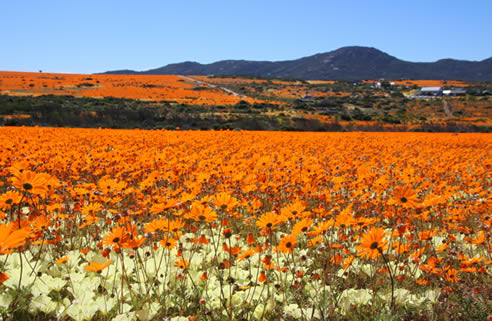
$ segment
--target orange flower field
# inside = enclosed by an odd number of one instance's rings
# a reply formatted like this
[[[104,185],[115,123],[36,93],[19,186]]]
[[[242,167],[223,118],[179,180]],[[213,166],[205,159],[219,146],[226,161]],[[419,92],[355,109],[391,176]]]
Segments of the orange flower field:
[[[242,131],[164,131],[3,127],[0,131],[0,312],[3,318],[45,320],[359,320],[375,314],[389,320],[483,320],[490,316],[492,297],[491,192],[492,134],[246,132]]]
[[[222,90],[205,85],[201,85],[182,77],[173,75],[113,75],[97,74],[93,75],[15,72],[0,71],[0,94],[23,96],[58,95],[69,95],[79,97],[110,97],[157,101],[164,100],[193,105],[230,105],[238,103],[242,99],[254,104],[254,99],[244,97],[240,98]]]

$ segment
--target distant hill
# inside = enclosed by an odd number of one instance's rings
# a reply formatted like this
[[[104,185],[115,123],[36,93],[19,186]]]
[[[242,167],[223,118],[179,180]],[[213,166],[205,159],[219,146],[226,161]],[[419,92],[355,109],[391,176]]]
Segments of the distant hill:
[[[294,60],[273,62],[265,61],[225,60],[209,64],[202,64],[195,62],[187,62],[171,64],[158,68],[140,72],[129,70],[108,71],[104,74],[148,74],[213,75],[233,75],[254,76],[270,78],[286,78],[326,80],[345,80],[378,79],[382,78],[389,79],[422,79],[485,81],[492,81],[492,57],[481,61],[468,61],[449,59],[444,59],[433,62],[412,62],[404,61],[389,55],[375,48],[353,46],[345,47],[332,51]]]

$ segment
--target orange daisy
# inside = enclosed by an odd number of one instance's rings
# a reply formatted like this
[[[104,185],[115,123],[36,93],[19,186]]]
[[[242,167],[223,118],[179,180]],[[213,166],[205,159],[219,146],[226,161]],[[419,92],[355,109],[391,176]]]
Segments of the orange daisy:
[[[304,218],[296,223],[293,228],[292,230],[292,234],[297,236],[298,235],[304,233],[306,233],[313,223],[313,219],[309,218]]]
[[[214,204],[219,208],[224,209],[222,210],[228,209],[230,209],[229,210],[233,208],[238,204],[238,200],[227,193],[219,193],[214,196],[214,200],[215,198]]]
[[[387,249],[387,244],[388,242],[384,240],[386,234],[382,228],[376,228],[374,227],[372,228],[361,236],[362,241],[361,244],[356,247],[356,249],[361,251],[357,255],[361,257],[365,257],[369,259],[374,259],[378,257],[383,251]]]
[[[125,243],[129,240],[129,236],[128,234],[123,227],[116,227],[118,228],[113,228],[110,233],[109,233],[103,238],[102,242],[104,245],[113,246],[119,246],[124,243]]]
[[[5,251],[19,247],[25,244],[26,240],[29,236],[29,232],[25,229],[16,229],[15,225],[16,224],[12,223],[8,225],[6,224],[0,224],[0,253],[4,253]]]
[[[192,207],[189,214],[188,213],[187,218],[193,219],[194,221],[201,222],[205,222],[209,223],[213,222],[218,219],[217,218],[217,213],[214,211],[209,207],[205,205],[195,203]]]
[[[279,251],[285,254],[290,253],[293,251],[297,240],[295,235],[288,235],[284,237],[283,237],[280,243],[277,247],[277,251]]]
[[[139,236],[137,237],[129,238],[123,243],[121,245],[122,248],[131,249],[135,249],[139,247],[145,242],[146,238],[141,236]]]
[[[63,256],[65,257],[62,257],[58,259],[54,262],[56,262],[56,264],[61,264],[68,261],[68,257],[67,256]]]
[[[0,284],[1,284],[7,280],[9,279],[9,277],[6,273],[2,272],[1,274],[0,272]]]
[[[170,250],[171,249],[173,249],[177,244],[177,240],[175,238],[165,237],[164,239],[160,240],[160,244],[164,247],[165,247]]]
[[[83,268],[87,271],[91,271],[99,273],[101,272],[112,263],[111,262],[109,259],[108,261],[104,263],[100,263],[92,261],[90,261],[90,263]]]
[[[262,271],[258,279],[258,282],[262,283],[266,281],[267,281],[267,279],[266,275],[264,271]]]
[[[19,203],[20,202],[22,198],[22,194],[17,191],[7,191],[7,192],[1,195],[0,196],[0,209],[4,208],[8,208],[15,204]]]
[[[256,253],[255,249],[249,248],[248,249],[244,251],[238,256],[238,260],[239,262],[245,259],[248,259]]]
[[[387,204],[390,205],[398,205],[407,208],[414,208],[418,206],[419,205],[418,198],[417,198],[415,190],[414,190],[408,185],[406,185],[395,189],[394,193],[393,198],[388,201]]]
[[[188,268],[190,264],[189,261],[188,261],[184,259],[180,259],[175,262],[175,266],[180,269],[186,269]]]
[[[28,170],[23,170],[25,171],[20,172],[12,178],[12,185],[18,189],[22,191],[27,192],[34,194],[41,195],[46,193],[48,189],[47,180],[48,182],[49,175],[44,174],[40,173],[36,173]]]
[[[283,217],[272,212],[268,212],[264,214],[255,222],[257,226],[263,229],[269,229],[271,230],[276,229],[276,225],[280,225],[284,222]]]

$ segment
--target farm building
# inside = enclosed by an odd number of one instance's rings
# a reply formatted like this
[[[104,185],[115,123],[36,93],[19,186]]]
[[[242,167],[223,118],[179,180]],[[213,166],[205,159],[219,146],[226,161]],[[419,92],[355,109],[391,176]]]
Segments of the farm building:
[[[443,90],[443,95],[450,96],[465,96],[466,94],[466,89],[464,88],[451,88],[453,89]]]
[[[441,96],[443,93],[442,88],[440,87],[421,87],[419,95],[422,96]]]

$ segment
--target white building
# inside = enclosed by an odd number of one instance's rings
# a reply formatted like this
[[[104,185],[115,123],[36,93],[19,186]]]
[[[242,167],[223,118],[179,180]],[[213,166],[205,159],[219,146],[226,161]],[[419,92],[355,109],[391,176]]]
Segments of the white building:
[[[420,90],[419,96],[441,96],[443,93],[443,91],[441,87],[422,87]]]

